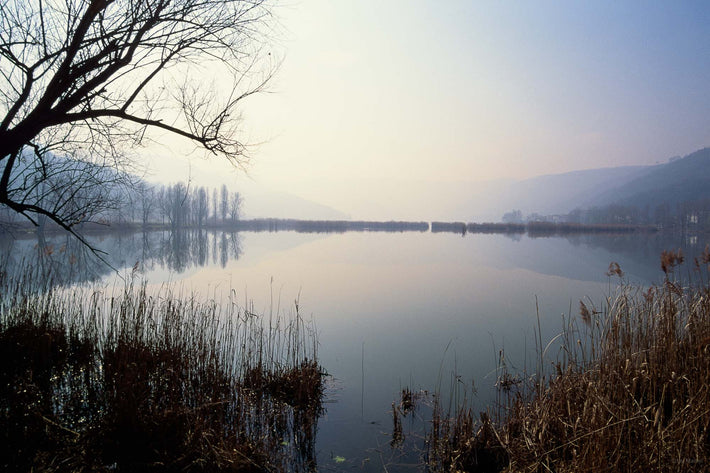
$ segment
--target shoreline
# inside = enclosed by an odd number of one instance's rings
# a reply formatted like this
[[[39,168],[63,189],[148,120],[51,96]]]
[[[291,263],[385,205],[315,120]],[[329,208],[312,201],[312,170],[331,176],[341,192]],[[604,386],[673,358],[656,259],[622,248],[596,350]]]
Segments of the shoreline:
[[[193,225],[176,228],[168,223],[151,223],[145,224],[134,222],[111,224],[88,222],[74,228],[79,235],[91,235],[113,233],[131,233],[161,231],[194,231],[198,230],[213,231],[218,230],[234,232],[268,232],[291,231],[306,233],[382,232],[403,232],[473,234],[506,234],[519,235],[526,234],[532,237],[574,234],[600,234],[655,233],[665,231],[674,231],[678,229],[664,229],[654,225],[608,224],[586,224],[543,222],[530,222],[525,224],[461,222],[415,221],[311,220],[264,218],[212,223],[199,226]],[[41,229],[28,223],[20,224],[0,224],[0,232],[16,236],[35,234]],[[61,227],[50,223],[45,225],[41,230],[46,234],[66,233]]]

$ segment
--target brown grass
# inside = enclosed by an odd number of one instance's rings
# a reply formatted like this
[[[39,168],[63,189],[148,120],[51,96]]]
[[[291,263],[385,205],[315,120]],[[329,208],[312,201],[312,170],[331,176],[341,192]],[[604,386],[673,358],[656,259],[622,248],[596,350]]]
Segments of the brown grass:
[[[675,275],[684,259],[680,252],[663,252],[662,263],[666,277],[664,283],[642,291],[622,284],[614,296],[608,298],[601,311],[580,302],[581,324],[570,318],[562,335],[559,355],[550,372],[514,377],[504,369],[499,374],[499,388],[504,391],[501,405],[477,416],[465,406],[452,416],[445,416],[440,406],[435,406],[432,427],[428,435],[428,467],[434,471],[587,472],[644,472],[710,471],[710,287],[706,284],[690,286]],[[710,261],[707,250],[695,266],[700,269]],[[624,275],[618,265],[611,265],[609,274]]]
[[[54,289],[28,294],[26,281],[1,281],[0,323],[0,469],[8,471],[306,471],[315,465],[314,443],[317,420],[322,412],[323,373],[316,361],[315,332],[299,316],[267,318],[237,309],[234,304],[222,305],[173,296],[167,288],[152,296],[145,286],[128,285],[118,297],[82,289],[71,292]]]

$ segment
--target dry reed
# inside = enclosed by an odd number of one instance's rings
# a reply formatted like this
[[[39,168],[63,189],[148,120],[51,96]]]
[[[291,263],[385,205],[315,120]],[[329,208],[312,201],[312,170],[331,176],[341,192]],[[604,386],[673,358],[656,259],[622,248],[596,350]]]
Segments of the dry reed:
[[[229,304],[173,296],[168,288],[150,295],[145,284],[129,285],[117,296],[86,289],[61,290],[53,287],[28,294],[29,281],[0,274],[0,356],[3,360],[0,373],[0,468],[10,471],[304,471],[315,466],[314,444],[317,419],[322,413],[323,372],[317,363],[315,331],[296,313],[290,318],[275,315],[267,319]]]
[[[513,377],[505,368],[499,372],[499,388],[503,393],[499,406],[477,416],[468,407],[462,407],[453,415],[447,416],[439,405],[435,406],[428,442],[427,464],[431,471],[588,472],[608,471],[621,472],[697,472],[710,470],[710,285],[690,285],[678,276],[684,257],[678,252],[663,252],[661,263],[666,276],[663,283],[643,290],[633,288],[622,282],[614,295],[608,297],[600,311],[588,303],[580,302],[581,325],[570,317],[560,338],[560,351],[549,372]],[[710,251],[706,250],[694,265],[704,273],[710,260]],[[609,274],[620,278],[624,275],[618,264],[611,264]]]

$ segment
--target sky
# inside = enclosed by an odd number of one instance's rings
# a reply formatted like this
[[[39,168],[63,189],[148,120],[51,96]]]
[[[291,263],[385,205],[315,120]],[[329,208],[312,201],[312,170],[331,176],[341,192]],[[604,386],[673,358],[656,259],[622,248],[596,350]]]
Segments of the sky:
[[[292,0],[278,4],[273,10],[277,23],[270,48],[283,61],[267,93],[251,97],[243,110],[245,141],[259,144],[252,149],[248,175],[216,160],[174,159],[179,149],[154,158],[154,172],[164,179],[179,180],[188,175],[207,184],[228,180],[230,186],[286,192],[329,205],[355,217],[384,216],[375,211],[383,200],[399,203],[388,208],[389,216],[412,215],[408,196],[455,183],[527,178],[540,175],[610,166],[654,164],[710,145],[710,1],[510,1],[426,0],[350,1]]]

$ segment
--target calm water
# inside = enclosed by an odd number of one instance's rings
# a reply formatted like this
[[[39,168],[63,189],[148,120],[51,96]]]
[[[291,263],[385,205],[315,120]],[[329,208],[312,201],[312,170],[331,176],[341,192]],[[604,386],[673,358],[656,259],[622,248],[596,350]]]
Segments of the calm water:
[[[92,240],[107,252],[111,263],[125,274],[137,263],[150,284],[174,283],[186,292],[195,291],[206,297],[226,298],[231,288],[258,312],[292,311],[296,300],[303,316],[314,319],[318,329],[320,362],[330,374],[327,411],[320,421],[317,446],[319,470],[382,470],[383,463],[389,471],[411,470],[419,457],[411,448],[422,447],[420,421],[405,421],[413,430],[408,436],[409,454],[389,449],[392,425],[391,406],[405,385],[415,390],[440,390],[469,397],[479,410],[492,400],[497,355],[502,347],[513,368],[534,367],[534,331],[537,325],[536,300],[538,305],[544,344],[560,331],[562,314],[576,316],[580,299],[588,297],[600,306],[611,285],[605,273],[611,260],[619,263],[631,283],[644,285],[661,279],[658,256],[662,249],[683,247],[688,255],[698,254],[707,243],[694,238],[651,236],[588,236],[540,238],[521,236],[433,233],[428,232],[313,234],[289,232],[232,234],[219,232],[189,233],[177,236],[163,231],[149,234],[108,235]],[[76,258],[61,271],[66,282],[85,279],[111,284],[117,277],[100,264]],[[22,255],[37,254],[37,240],[21,240],[14,243],[7,241],[4,253],[17,263]],[[39,246],[51,245],[54,259],[67,262],[72,250],[62,238],[57,237]],[[426,407],[418,415],[426,417]]]

